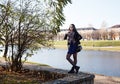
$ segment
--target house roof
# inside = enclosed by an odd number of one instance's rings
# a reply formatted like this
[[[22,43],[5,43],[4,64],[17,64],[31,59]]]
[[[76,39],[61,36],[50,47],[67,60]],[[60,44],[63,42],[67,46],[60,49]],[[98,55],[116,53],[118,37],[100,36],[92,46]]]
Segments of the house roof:
[[[96,30],[96,28],[92,27],[88,27],[84,28],[77,28],[77,30]]]
[[[109,28],[120,28],[120,24],[116,25],[115,25]]]
[[[78,30],[98,30],[96,28],[92,27],[88,27],[84,28],[75,28]],[[60,31],[68,31],[68,29],[60,29]]]

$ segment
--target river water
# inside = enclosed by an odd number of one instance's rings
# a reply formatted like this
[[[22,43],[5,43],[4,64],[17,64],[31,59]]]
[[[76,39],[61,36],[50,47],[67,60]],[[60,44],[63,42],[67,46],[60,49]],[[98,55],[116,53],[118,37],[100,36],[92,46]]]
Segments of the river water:
[[[101,74],[109,76],[115,76],[120,77],[120,52],[103,51],[91,50],[82,50],[82,51],[78,53],[78,61],[77,65],[80,66],[80,71]],[[68,70],[72,67],[71,66],[66,59],[66,55],[67,51],[66,49],[42,49],[40,50],[35,54],[31,57],[27,59],[30,61],[40,63],[46,64],[56,68],[64,69]]]

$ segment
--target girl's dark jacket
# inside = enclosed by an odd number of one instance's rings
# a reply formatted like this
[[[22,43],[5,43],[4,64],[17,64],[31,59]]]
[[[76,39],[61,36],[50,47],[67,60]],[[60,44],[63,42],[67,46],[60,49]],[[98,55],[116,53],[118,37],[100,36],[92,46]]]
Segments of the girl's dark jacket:
[[[81,44],[80,43],[80,41],[78,41],[82,39],[82,36],[77,32],[75,32],[74,37],[77,45]],[[64,40],[66,40],[68,35],[66,34],[65,33]],[[68,44],[69,46],[69,43]]]

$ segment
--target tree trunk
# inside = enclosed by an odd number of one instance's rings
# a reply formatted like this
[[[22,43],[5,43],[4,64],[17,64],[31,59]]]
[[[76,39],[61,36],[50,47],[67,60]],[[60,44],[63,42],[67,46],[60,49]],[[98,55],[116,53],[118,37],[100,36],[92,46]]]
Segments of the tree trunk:
[[[3,56],[5,59],[6,61],[7,57],[8,47],[8,42],[6,42],[5,46],[5,50]]]
[[[22,68],[22,62],[20,56],[20,55],[15,56],[18,58],[14,58],[12,62],[11,69],[11,70],[16,72],[21,70]]]

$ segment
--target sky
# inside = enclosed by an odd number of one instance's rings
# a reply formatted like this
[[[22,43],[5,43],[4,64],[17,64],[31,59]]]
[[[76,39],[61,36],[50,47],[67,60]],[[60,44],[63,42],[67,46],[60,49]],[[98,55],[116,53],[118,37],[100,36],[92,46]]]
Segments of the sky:
[[[117,24],[120,24],[120,0],[72,0],[72,4],[69,4],[65,7],[63,12],[64,12],[65,17],[66,21],[65,22],[61,28],[62,29],[66,29],[68,28],[70,24],[76,24],[74,25],[78,28],[90,27],[90,26],[94,27],[98,29],[101,28],[102,24],[104,23],[106,27],[110,27]]]

